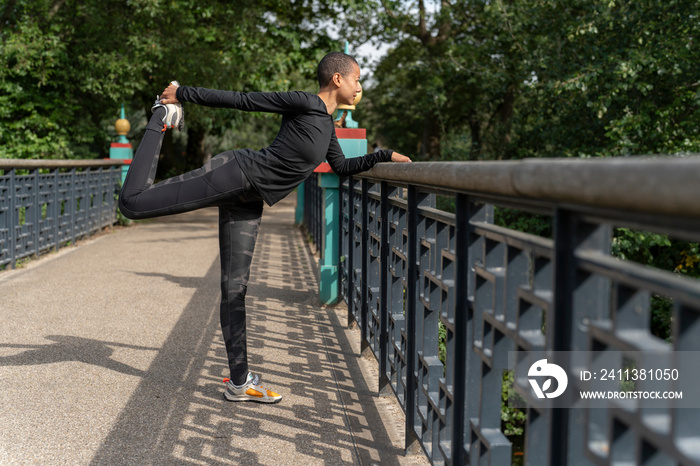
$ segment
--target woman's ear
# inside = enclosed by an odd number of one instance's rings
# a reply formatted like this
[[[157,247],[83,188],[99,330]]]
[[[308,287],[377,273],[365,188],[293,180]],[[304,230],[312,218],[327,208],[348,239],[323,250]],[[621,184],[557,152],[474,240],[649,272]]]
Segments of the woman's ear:
[[[335,73],[332,78],[332,81],[335,86],[339,88],[341,85],[342,77],[340,73]]]

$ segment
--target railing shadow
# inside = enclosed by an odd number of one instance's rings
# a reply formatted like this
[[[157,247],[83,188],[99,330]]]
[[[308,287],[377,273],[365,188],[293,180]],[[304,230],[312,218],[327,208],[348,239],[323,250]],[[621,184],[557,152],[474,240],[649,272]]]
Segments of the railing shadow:
[[[270,386],[286,396],[281,403],[273,405],[225,402],[222,398],[223,386],[221,380],[228,370],[219,326],[219,265],[217,257],[204,278],[193,279],[163,275],[169,281],[197,289],[173,329],[94,457],[91,464],[275,464],[301,461],[314,464],[398,464],[400,449],[392,447],[376,407],[367,401],[374,395],[362,378],[357,360],[339,322],[331,322],[327,311],[318,307],[317,286],[309,257],[299,234],[293,226],[263,220],[247,300],[249,361],[252,370],[259,370]]]

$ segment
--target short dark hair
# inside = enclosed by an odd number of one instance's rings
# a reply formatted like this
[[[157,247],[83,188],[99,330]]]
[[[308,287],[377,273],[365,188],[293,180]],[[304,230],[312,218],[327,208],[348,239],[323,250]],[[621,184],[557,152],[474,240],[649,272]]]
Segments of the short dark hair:
[[[351,56],[342,52],[330,52],[322,58],[317,67],[317,77],[320,87],[326,86],[331,80],[335,73],[340,73],[342,77],[349,75],[353,70],[353,65],[357,65],[359,67],[356,60]]]

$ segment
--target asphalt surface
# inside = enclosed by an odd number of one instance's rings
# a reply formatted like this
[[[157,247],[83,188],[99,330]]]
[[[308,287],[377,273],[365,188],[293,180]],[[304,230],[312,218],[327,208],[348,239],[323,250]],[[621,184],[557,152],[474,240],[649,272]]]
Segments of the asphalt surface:
[[[289,198],[271,209],[266,207],[253,264],[247,302],[249,359],[251,369],[262,374],[265,385],[285,396],[280,404],[230,403],[222,399],[227,363],[218,321],[219,271],[216,210],[211,209],[144,222],[105,234],[32,262],[26,268],[0,273],[0,464],[172,464],[276,464],[427,464],[424,456],[403,456],[403,414],[393,398],[377,398],[376,362],[359,356],[359,331],[346,329],[346,308],[319,306],[315,262],[293,220],[295,201]]]

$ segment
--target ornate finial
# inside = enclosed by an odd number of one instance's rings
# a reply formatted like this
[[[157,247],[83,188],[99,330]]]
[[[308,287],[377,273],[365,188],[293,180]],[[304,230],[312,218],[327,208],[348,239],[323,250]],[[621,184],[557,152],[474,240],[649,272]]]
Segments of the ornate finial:
[[[118,135],[119,135],[118,140],[119,143],[127,143],[129,142],[126,136],[130,130],[130,123],[125,117],[124,106],[122,102],[121,109],[121,118],[115,122],[115,129]]]
[[[360,87],[360,91],[356,96],[352,104],[353,105],[339,104],[337,108],[339,110],[355,110],[357,104],[361,101],[363,92],[362,93],[361,84]]]

